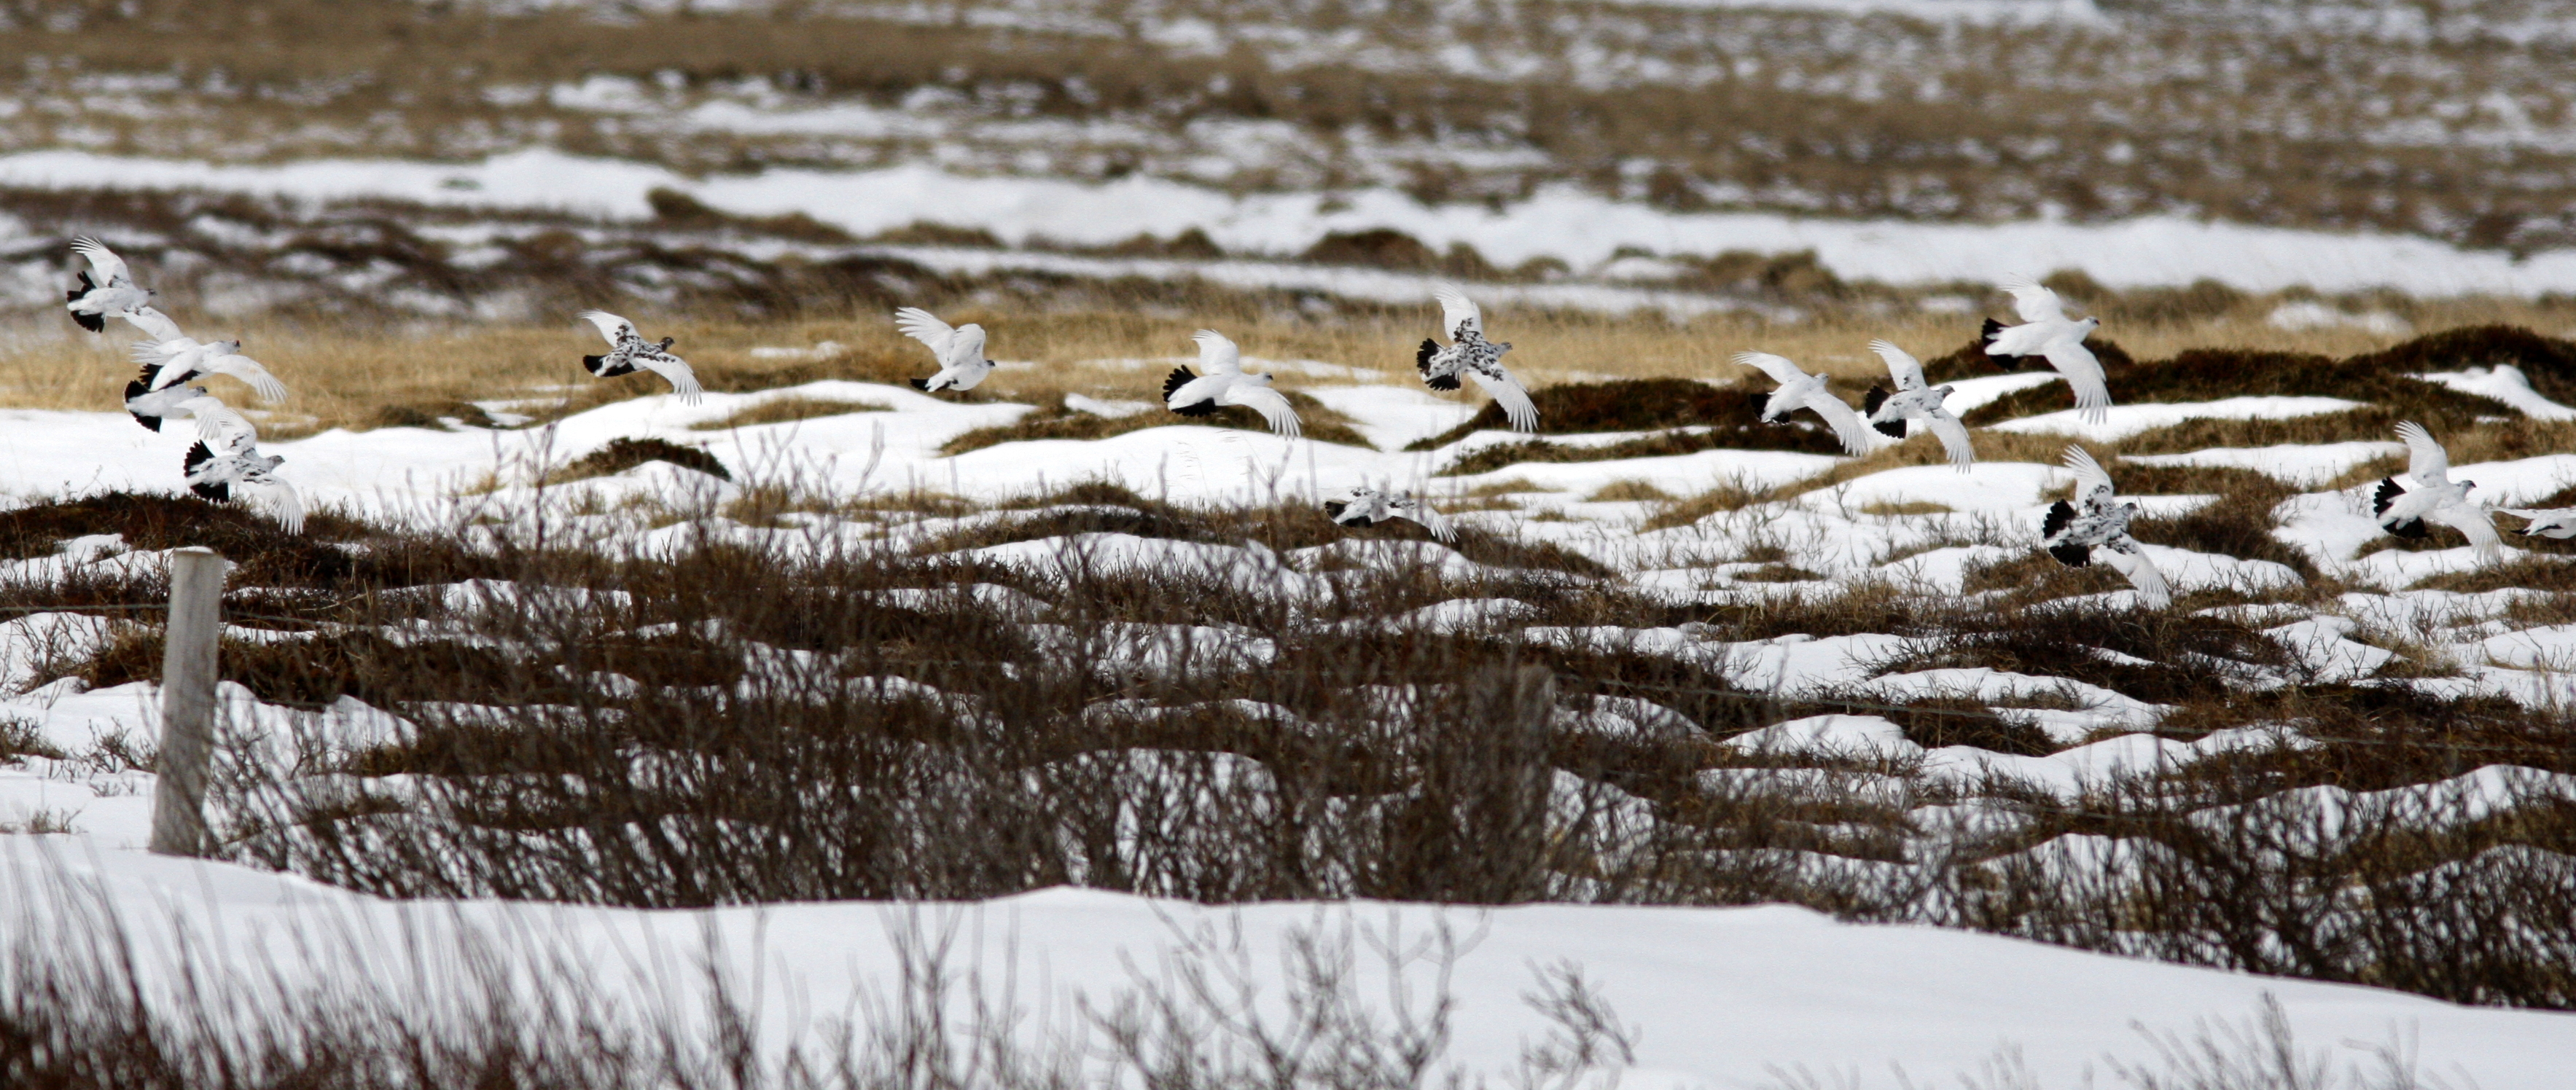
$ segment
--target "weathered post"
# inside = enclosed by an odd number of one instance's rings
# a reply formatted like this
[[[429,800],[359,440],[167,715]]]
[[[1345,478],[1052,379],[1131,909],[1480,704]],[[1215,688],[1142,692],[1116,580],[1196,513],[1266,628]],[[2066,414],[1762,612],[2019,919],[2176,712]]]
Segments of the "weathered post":
[[[211,549],[191,547],[171,551],[169,562],[170,595],[162,677],[162,720],[150,850],[156,854],[195,856],[205,854],[208,838],[202,806],[214,741],[221,594],[229,563]]]

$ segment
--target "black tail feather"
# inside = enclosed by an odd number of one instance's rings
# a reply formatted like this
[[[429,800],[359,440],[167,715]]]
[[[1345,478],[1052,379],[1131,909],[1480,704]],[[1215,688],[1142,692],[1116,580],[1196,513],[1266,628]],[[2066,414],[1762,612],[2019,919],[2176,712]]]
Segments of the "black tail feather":
[[[909,379],[910,384],[916,389],[927,392],[930,389],[928,381],[923,379]]]
[[[604,357],[597,355],[584,355],[582,359],[583,364],[588,372],[596,376],[601,376],[601,370]]]
[[[1417,367],[1421,372],[1428,387],[1435,390],[1452,391],[1460,389],[1460,380],[1455,373],[1436,375],[1432,373],[1432,358],[1442,349],[1434,339],[1425,338],[1417,351]]]
[[[2048,553],[2063,565],[2071,567],[2081,567],[2089,565],[2091,548],[2078,544],[2068,543],[2048,548]]]
[[[2392,478],[2383,478],[2373,497],[2373,516],[2383,516],[2398,498],[2405,494],[2405,490],[2396,484]]]
[[[1167,377],[1162,388],[1163,397],[1167,402],[1174,393],[1183,386],[1199,377],[1187,367],[1183,366],[1175,369]]]
[[[2060,500],[2054,503],[2045,514],[2042,529],[2044,538],[2054,538],[2071,523],[2075,515],[2073,507],[2068,502]]]
[[[1884,385],[1875,384],[1864,394],[1864,418],[1874,416],[1892,394]],[[1901,419],[1874,422],[1872,426],[1883,434],[1898,438],[1904,438],[1907,430],[1905,421]]]
[[[206,499],[220,502],[230,499],[229,482],[189,482],[191,491]],[[202,464],[213,459],[213,452],[201,441],[191,445],[183,458],[183,472],[193,474]]]
[[[2391,524],[2387,524],[2383,527],[2393,536],[2411,540],[2421,540],[2429,537],[2429,530],[2420,519],[2410,519]]]
[[[129,409],[129,414],[142,426],[151,431],[159,432],[164,418],[151,416]],[[125,397],[129,403],[135,398],[149,392],[145,382],[139,379],[128,383],[125,392]],[[148,377],[149,371],[148,367],[145,373]]]
[[[1980,331],[1979,342],[1979,350],[1988,352],[1989,357],[2006,370],[2019,370],[2023,364],[2024,357],[2016,355],[1997,355],[1990,352],[1991,347],[2001,331],[2009,327],[1989,316],[1984,321]]]

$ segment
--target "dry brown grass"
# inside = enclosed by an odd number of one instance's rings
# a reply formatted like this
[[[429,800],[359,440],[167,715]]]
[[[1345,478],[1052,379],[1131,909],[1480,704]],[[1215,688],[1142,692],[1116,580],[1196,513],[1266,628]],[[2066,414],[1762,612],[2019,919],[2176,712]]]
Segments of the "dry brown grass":
[[[464,404],[503,402],[513,411],[545,418],[667,389],[654,375],[595,380],[578,363],[599,344],[586,326],[481,325],[421,320],[389,325],[283,318],[233,323],[250,334],[248,348],[293,388],[295,397],[270,411],[264,430],[281,437],[459,415]],[[995,359],[1035,364],[1000,368],[964,398],[1048,404],[1070,391],[1108,399],[1153,400],[1168,367],[1190,362],[1188,333],[1203,326],[1224,329],[1255,360],[1312,360],[1362,369],[1391,384],[1418,384],[1411,352],[1431,319],[1427,308],[1366,308],[1320,322],[1284,315],[1263,297],[1210,291],[1187,314],[955,306],[944,317],[986,326]],[[1874,317],[1836,313],[1789,325],[1728,313],[1677,323],[1648,312],[1630,316],[1489,308],[1489,323],[1516,346],[1508,361],[1533,386],[1606,378],[1688,378],[1736,384],[1752,373],[1727,359],[1743,350],[1774,351],[1835,374],[1847,398],[1885,375],[1864,345],[1884,335],[1929,355],[1967,340],[1975,316]],[[934,371],[926,352],[875,313],[762,322],[630,314],[676,343],[710,390],[748,392],[831,378],[896,383]],[[0,406],[113,411],[125,377],[126,329],[94,337],[43,317],[0,331]],[[2384,349],[2402,339],[2348,330],[2288,333],[2257,320],[2228,317],[2120,331],[2123,344],[2146,360],[2212,344],[2356,354]],[[2126,444],[2134,452],[2354,438],[2341,417],[2259,422],[2194,422]],[[2423,304],[2452,322],[2511,320],[2556,330],[2565,318],[2544,306],[2489,299]],[[2043,442],[1980,431],[1980,459],[2055,461]],[[1858,462],[1878,468],[1937,460],[1919,440]],[[827,342],[839,349],[817,356],[753,356],[753,347],[810,348]],[[212,388],[237,404],[256,407],[245,386],[217,377]],[[1347,381],[1305,377],[1290,368],[1279,376],[1282,389]]]
[[[1032,151],[1069,177],[1185,170],[1188,159],[1225,145],[1195,138],[1197,123],[1261,118],[1319,138],[1356,129],[1386,142],[1467,140],[1536,152],[1535,161],[1478,169],[1437,154],[1398,159],[1400,185],[1426,200],[1507,199],[1562,180],[1678,208],[1744,206],[1836,215],[2001,219],[2054,210],[2078,219],[2181,212],[2266,224],[2438,232],[2451,240],[2524,252],[2567,240],[2567,155],[2544,142],[2375,140],[2389,125],[2498,130],[2453,108],[2507,94],[2552,134],[2570,105],[2552,78],[2564,61],[2551,34],[2480,37],[2478,47],[2236,16],[2210,6],[2130,6],[2112,28],[2071,21],[1980,27],[1966,47],[1939,21],[1581,3],[1510,5],[1490,11],[1419,5],[1289,7],[1226,1],[1053,3],[1046,21],[1008,4],[959,2],[934,20],[896,3],[784,4],[737,12],[622,5],[600,20],[569,4],[496,17],[483,5],[370,0],[47,0],[1,7],[0,64],[39,105],[0,120],[10,146],[76,145],[160,155],[387,155],[457,158],[537,142],[706,170],[788,163],[873,162],[920,150],[916,140],[800,134],[670,139],[671,128],[623,115],[485,95],[492,86],[537,90],[600,73],[650,81],[669,73],[681,108],[749,75],[804,103],[892,106],[916,91],[935,92],[958,121],[1149,119],[1154,138],[1088,145],[991,137],[981,154]],[[1375,173],[1324,151],[1238,167],[1229,185],[1343,187]],[[1813,270],[1762,261],[1709,264],[1707,279],[1793,292]],[[1430,60],[1447,44],[1538,62],[1530,78],[1451,72]],[[94,97],[79,81],[90,74],[153,75],[171,84]],[[2160,305],[2186,312],[2228,305],[2225,294],[2179,290]],[[1318,26],[1353,32],[1363,47],[1316,50]],[[1160,46],[1158,29],[1192,26],[1191,45]],[[1916,80],[1855,79],[1854,73],[1900,69]],[[1999,77],[2047,70],[2045,82]]]

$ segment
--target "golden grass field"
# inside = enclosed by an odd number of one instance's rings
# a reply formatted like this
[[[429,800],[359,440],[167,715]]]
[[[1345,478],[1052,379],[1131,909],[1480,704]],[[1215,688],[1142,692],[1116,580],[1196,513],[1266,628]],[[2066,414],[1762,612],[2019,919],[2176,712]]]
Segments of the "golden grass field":
[[[415,324],[401,330],[252,320],[235,324],[246,347],[295,391],[262,420],[271,438],[473,415],[466,403],[514,400],[516,411],[543,418],[668,389],[650,375],[598,381],[584,373],[579,359],[604,347],[587,325],[568,317],[554,327]],[[943,315],[953,322],[980,321],[989,332],[989,355],[1005,364],[969,397],[1047,403],[1069,392],[1132,400],[1154,400],[1164,367],[1195,355],[1188,334],[1203,326],[1223,330],[1258,360],[1313,360],[1374,372],[1390,383],[1414,381],[1413,349],[1435,322],[1428,306],[1418,320],[1360,318],[1329,323],[1290,322],[1252,308],[1170,316],[1099,312],[1002,313],[968,305]],[[1727,381],[1752,373],[1729,360],[1737,351],[1768,350],[1835,374],[1850,397],[1884,373],[1865,345],[1884,336],[1929,359],[1972,340],[1979,315],[1823,316],[1784,325],[1745,315],[1714,315],[1679,324],[1652,313],[1616,316],[1495,309],[1487,317],[1496,337],[1516,345],[1507,362],[1532,386],[1605,378],[1682,377]],[[831,378],[894,382],[934,371],[927,350],[897,333],[890,315],[751,324],[710,320],[662,321],[632,314],[654,336],[671,335],[711,390],[750,391]],[[124,357],[134,334],[120,325],[93,336],[44,315],[0,328],[0,407],[113,411],[132,369]],[[2214,318],[2107,327],[2101,333],[2142,360],[2168,357],[2184,348],[2220,346],[2349,356],[2405,339],[2350,327],[2292,332],[2265,323],[2266,307],[2246,305]],[[2500,321],[2557,335],[2571,323],[2558,308],[2512,300],[2471,299],[2413,304],[2409,313],[2420,332]],[[218,377],[209,386],[238,407],[260,409],[244,385]],[[828,354],[754,355],[755,347],[809,349],[827,342],[841,346]],[[1282,388],[1345,382],[1291,370],[1281,376]]]

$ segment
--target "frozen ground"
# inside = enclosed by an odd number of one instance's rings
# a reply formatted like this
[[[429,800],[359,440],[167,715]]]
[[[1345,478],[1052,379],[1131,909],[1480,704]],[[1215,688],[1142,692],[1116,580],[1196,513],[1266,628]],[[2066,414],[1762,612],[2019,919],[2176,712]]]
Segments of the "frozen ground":
[[[1822,482],[1844,459],[1785,451],[1720,449],[1667,457],[1520,464],[1453,478],[1442,467],[1506,437],[1484,432],[1430,452],[1395,449],[1464,421],[1471,406],[1406,385],[1353,384],[1326,366],[1290,365],[1284,381],[1349,416],[1377,450],[1176,424],[1090,441],[1013,442],[947,457],[938,448],[961,432],[1013,422],[1039,406],[956,403],[895,386],[836,381],[683,403],[639,396],[526,430],[388,428],[269,443],[309,502],[391,522],[539,508],[647,552],[679,541],[681,517],[749,541],[876,542],[904,551],[1004,516],[867,509],[866,501],[928,491],[982,505],[1091,479],[1188,504],[1304,503],[1367,481],[1424,491],[1467,527],[1556,544],[1602,563],[1619,583],[1662,601],[1724,607],[1873,587],[1965,609],[2010,601],[2027,580],[1990,574],[2034,556],[2041,512],[2070,475],[2042,462],[1983,460],[1969,472],[1903,464]],[[1530,907],[1445,917],[1487,935],[1459,965],[1457,1063],[1498,1068],[1537,1027],[1510,1002],[1533,959],[1577,961],[1640,1030],[1636,1085],[1750,1085],[1771,1065],[1942,1078],[2013,1046],[2047,1079],[2069,1080],[2084,1062],[2146,1051],[2130,1023],[2189,1033],[2195,1019],[2244,1018],[2271,991],[2304,1038],[2324,1047],[2415,1034],[2426,1066],[2496,1089],[2555,1085],[2565,1016],[2457,1008],[2390,993],[2178,968],[1932,928],[1837,925],[1804,910]],[[5,841],[15,891],[44,869],[97,881],[130,927],[154,930],[219,910],[225,958],[301,924],[383,934],[438,952],[469,928],[556,958],[650,976],[647,950],[686,951],[710,929],[777,1012],[840,1010],[891,972],[890,934],[919,918],[967,929],[966,951],[988,968],[1014,938],[1030,989],[1116,986],[1120,949],[1150,968],[1193,928],[1242,926],[1261,967],[1281,934],[1317,919],[1431,929],[1437,909],[1294,905],[1212,910],[1092,892],[1047,891],[962,910],[838,904],[653,914],[480,902],[407,908],[244,868],[141,856],[153,779],[111,758],[156,731],[157,694],[142,682],[88,690],[45,669],[113,638],[112,621],[43,611],[0,621],[1,714],[51,751],[0,767],[0,823],[71,831]],[[1981,708],[2045,740],[2031,753],[1912,741],[1893,719],[1860,714],[1791,718],[1727,740],[1726,748],[1791,765],[1702,768],[1692,782],[1713,799],[1755,794],[1873,800],[1906,823],[1891,853],[1789,852],[1819,874],[1898,875],[1962,828],[2037,839],[2015,857],[2040,860],[2097,851],[2102,838],[2046,824],[2115,779],[2321,746],[2301,721],[2249,724],[2186,739],[2148,734],[2176,707],[2073,678],[1987,667],[1905,665],[1921,634],[1878,632],[1723,641],[1685,627],[1565,626],[1510,597],[1444,601],[1405,619],[1431,629],[1513,633],[1534,644],[1661,656],[1777,698]],[[2200,615],[2255,625],[2286,659],[2201,662],[2240,693],[2356,681],[2454,697],[2483,693],[2543,713],[2575,700],[2576,628],[2547,613],[2548,584],[2467,592],[2425,585],[2481,567],[2466,547],[2376,551],[2365,481],[2334,491],[2326,484],[2389,452],[2385,436],[2357,434],[2311,445],[2211,448],[2142,465],[2249,467],[2293,486],[2272,536],[2312,567],[2149,544],[2148,553]],[[1249,594],[1315,601],[1342,565],[1417,566],[1461,578],[1495,570],[1431,542],[1349,542],[1292,551],[1116,532],[983,546],[976,558],[1041,572],[1069,544],[1107,566],[1213,565]],[[0,416],[0,485],[25,500],[109,490],[173,491],[184,438],[145,432],[121,414],[8,410]],[[2448,814],[2446,822],[2576,798],[2576,778],[2476,759],[2447,778],[2372,793],[2312,788],[2321,807]],[[2193,421],[2294,420],[2354,407],[2334,398],[2271,398],[2123,405],[2099,427],[2043,412],[1979,431],[1981,445],[2074,433],[2109,442]],[[411,733],[400,714],[347,699],[322,712],[269,704],[229,686],[225,703],[234,724],[321,731],[341,753]],[[1139,670],[1181,672],[1171,640],[1197,640],[1196,668],[1258,669],[1281,641],[1227,627],[1134,625],[1122,661]],[[656,462],[613,476],[536,487],[535,472],[629,436],[702,447],[735,470],[733,483]],[[1650,700],[1620,697],[1559,710],[1564,729],[1611,739],[1699,734],[1691,718]],[[111,538],[80,538],[52,555],[0,562],[0,576],[23,582],[155,566],[160,557]],[[2544,454],[2457,467],[2501,502],[2531,502],[2576,483],[2576,455]],[[1814,485],[1665,529],[1644,529],[1662,501],[1595,497],[1797,485]],[[837,497],[845,504],[753,526],[706,514],[769,483]],[[2446,371],[2424,382],[2501,393],[2501,409],[2546,423],[2567,413],[2520,377]],[[785,396],[849,403],[855,412],[722,432],[691,428]],[[2150,516],[2185,516],[2223,497],[2186,493],[2139,497]],[[2108,578],[2067,603],[2119,609],[2135,594]],[[987,584],[1038,629],[1053,623],[1047,601]],[[1980,402],[2047,379],[1970,379],[1962,400]],[[691,981],[664,974],[650,983],[683,1011]],[[1622,820],[1657,821],[1637,798],[1609,792]],[[763,1032],[794,1035],[799,1017],[782,1012]],[[1125,415],[1133,407],[1085,399],[1086,411]]]
[[[261,167],[121,158],[76,151],[39,151],[0,156],[0,185],[72,188],[192,188],[323,201],[387,198],[469,208],[572,211],[632,221],[650,216],[645,194],[658,187],[683,192],[726,212],[760,216],[801,213],[863,237],[919,223],[984,230],[1014,247],[1038,240],[1095,247],[1198,230],[1229,252],[1286,256],[1302,252],[1330,233],[1391,227],[1440,250],[1465,242],[1503,268],[1550,257],[1579,270],[1615,272],[1609,261],[1622,246],[1675,255],[1811,251],[1842,279],[1903,285],[1997,280],[2077,269],[2112,287],[2177,286],[2205,278],[2257,293],[2301,286],[2332,293],[2386,288],[2417,296],[2496,295],[2525,297],[2576,290],[2576,250],[2517,255],[2467,250],[2419,237],[2279,229],[2173,217],[2145,217],[2109,223],[2033,222],[1974,224],[1839,220],[1764,213],[1681,213],[1553,185],[1512,203],[1427,205],[1393,188],[1232,195],[1220,190],[1142,176],[1106,183],[956,174],[928,164],[848,171],[788,169],[696,179],[648,164],[577,158],[534,149],[458,165],[396,160],[314,160]],[[905,256],[955,263],[1048,268],[1054,257],[912,251]],[[1169,267],[1130,261],[1122,270],[1150,275]]]
[[[1376,935],[1414,943],[1446,933],[1463,947],[1447,984],[1457,1003],[1444,1064],[1498,1079],[1550,1027],[1523,1005],[1536,967],[1572,962],[1628,1023],[1636,1048],[1620,1085],[1652,1089],[1761,1086],[1799,1068],[1859,1086],[1940,1083],[2013,1052],[2045,1086],[2070,1086],[2109,1055],[2135,1062],[2152,1055],[2142,1030],[2192,1036],[2202,1021],[2241,1029],[2266,994],[2279,1001],[2302,1046],[2331,1055],[2334,1067],[2372,1066],[2362,1047],[2411,1043],[2424,1073],[2491,1090],[2543,1090],[2563,1080],[2568,1015],[2456,1007],[2384,991],[2195,970],[1932,928],[1844,925],[1809,910],[1783,906],[1713,909],[1280,904],[1219,908],[1063,888],[971,905],[805,904],[699,912],[647,912],[488,902],[394,904],[237,867],[145,856],[102,836],[0,839],[0,905],[13,929],[97,902],[47,900],[64,887],[117,906],[149,981],[166,987],[179,965],[286,981],[364,981],[396,993],[476,999],[459,970],[478,955],[540,975],[552,966],[581,965],[590,988],[629,999],[628,1015],[699,1019],[707,986],[697,960],[711,951],[751,1009],[765,1045],[819,1044],[827,1021],[899,990],[899,945],[947,946],[946,968],[1021,1013],[1020,1040],[1070,1028],[1073,994],[1098,1002],[1191,964],[1237,967],[1260,992],[1263,1013],[1279,1020],[1285,944],[1291,935]],[[1384,962],[1360,949],[1358,995],[1384,1015]],[[1404,967],[1416,1014],[1436,995],[1436,965],[1425,959]]]

